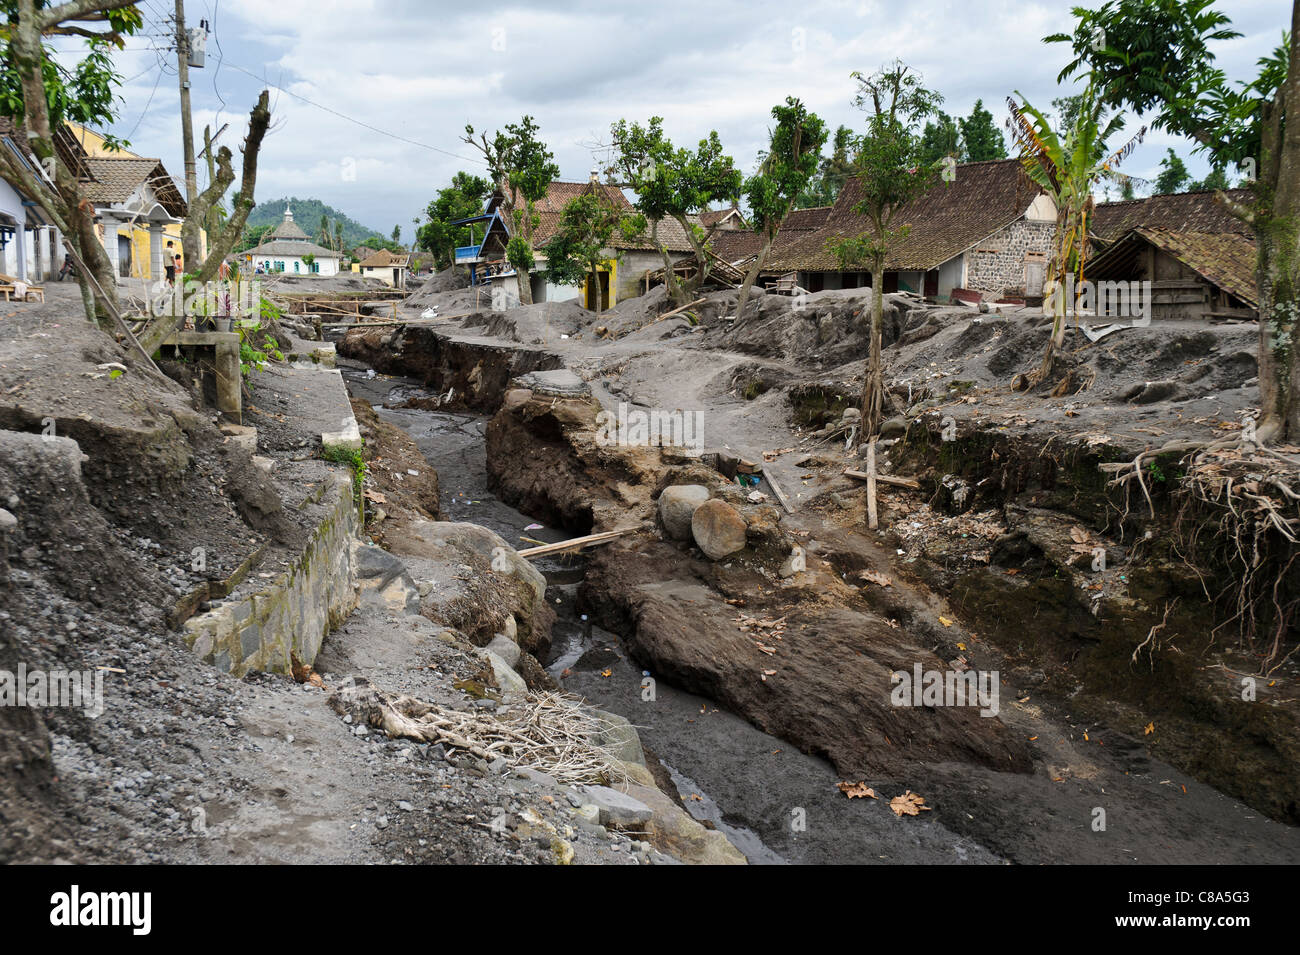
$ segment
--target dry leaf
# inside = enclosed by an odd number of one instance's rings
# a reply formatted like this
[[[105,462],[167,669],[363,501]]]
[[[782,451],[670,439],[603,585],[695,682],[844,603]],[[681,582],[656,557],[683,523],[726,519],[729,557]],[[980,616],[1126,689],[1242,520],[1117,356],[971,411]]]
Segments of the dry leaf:
[[[1151,735],[1154,731],[1154,723],[1150,721],[1144,729],[1144,735]]]
[[[946,628],[952,626],[953,621],[941,615],[938,618],[940,623]]]
[[[891,579],[886,575],[870,571],[864,571],[859,574],[860,578],[868,582],[877,584],[882,587],[888,587],[892,585]]]
[[[849,798],[865,798],[878,799],[877,795],[872,788],[866,786],[865,782],[850,783],[846,781],[842,781],[837,784],[837,788]]]
[[[931,811],[931,807],[923,806],[924,798],[917,794],[913,793],[909,790],[903,795],[895,797],[890,801],[890,807],[900,819],[904,815],[916,816],[921,811]]]

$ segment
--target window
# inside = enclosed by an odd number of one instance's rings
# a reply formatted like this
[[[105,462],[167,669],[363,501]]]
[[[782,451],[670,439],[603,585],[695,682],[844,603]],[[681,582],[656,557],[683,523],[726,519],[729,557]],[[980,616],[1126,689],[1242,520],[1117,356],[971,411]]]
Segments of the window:
[[[294,272],[297,273],[300,271],[300,265],[299,261],[295,260],[293,264],[294,266]]]
[[[284,261],[276,261],[274,271],[282,273],[285,271],[285,265]]]

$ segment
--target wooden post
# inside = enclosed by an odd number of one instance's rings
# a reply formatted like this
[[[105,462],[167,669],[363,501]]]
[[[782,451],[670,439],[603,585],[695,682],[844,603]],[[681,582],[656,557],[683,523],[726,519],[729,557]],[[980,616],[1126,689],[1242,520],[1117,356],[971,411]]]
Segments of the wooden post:
[[[873,438],[868,442],[867,457],[867,487],[868,525],[869,529],[877,529],[878,525],[876,482],[875,438]]]

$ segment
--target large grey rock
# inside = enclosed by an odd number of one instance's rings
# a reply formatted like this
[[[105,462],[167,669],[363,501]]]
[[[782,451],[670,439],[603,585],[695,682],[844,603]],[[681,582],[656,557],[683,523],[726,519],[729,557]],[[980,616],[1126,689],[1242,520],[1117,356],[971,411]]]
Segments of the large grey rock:
[[[523,699],[527,693],[527,687],[524,681],[500,655],[489,650],[484,650],[483,655],[492,668],[496,683],[501,692],[503,702],[513,702]]]
[[[538,393],[564,397],[578,396],[590,393],[590,386],[577,374],[567,369],[530,372],[516,379],[522,386]]]
[[[702,504],[695,510],[691,523],[692,534],[697,545],[711,560],[720,560],[745,548],[747,535],[747,523],[735,508],[721,500],[713,499]]]
[[[701,485],[689,484],[668,487],[661,493],[658,504],[659,516],[665,530],[671,538],[678,540],[689,540],[691,536],[691,521],[696,509],[710,498],[709,489]]]
[[[518,664],[521,651],[517,644],[504,635],[498,633],[488,645],[486,649],[498,655],[512,668]]]
[[[625,827],[640,826],[647,822],[653,814],[653,810],[643,802],[626,794],[611,788],[602,786],[583,786],[581,792],[587,803],[597,806],[600,812],[599,817],[601,825]]]
[[[382,587],[401,574],[406,572],[406,565],[399,557],[380,547],[362,544],[356,548],[354,556],[354,567],[356,575],[359,579],[378,579],[378,586]]]
[[[620,715],[592,707],[590,711],[608,724],[598,740],[598,745],[610,752],[617,760],[645,767],[646,763],[644,752],[638,733],[629,720]]]

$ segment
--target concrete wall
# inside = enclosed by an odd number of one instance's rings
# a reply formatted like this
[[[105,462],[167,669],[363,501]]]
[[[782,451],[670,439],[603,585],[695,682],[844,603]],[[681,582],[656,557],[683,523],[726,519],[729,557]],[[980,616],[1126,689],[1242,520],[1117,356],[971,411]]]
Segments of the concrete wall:
[[[26,220],[26,210],[22,204],[21,197],[4,181],[0,179],[0,210],[11,216],[19,224],[0,256],[0,272],[19,278],[26,279],[28,273],[26,262],[28,257],[26,248],[28,236],[23,227]]]
[[[289,568],[271,581],[257,583],[255,590],[238,589],[227,601],[207,613],[191,618],[184,625],[184,638],[195,654],[224,671],[240,677],[250,670],[289,673],[291,651],[305,664],[313,662],[327,633],[338,626],[357,604],[356,574],[351,548],[360,530],[359,512],[354,502],[350,473],[332,472],[321,490],[320,502],[326,510],[305,548]]]

